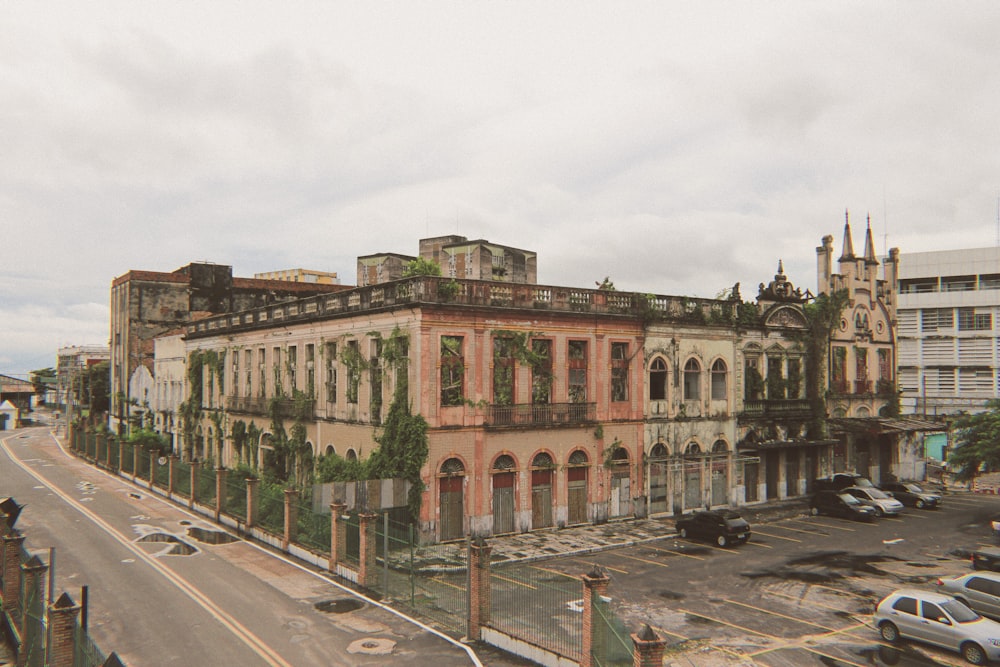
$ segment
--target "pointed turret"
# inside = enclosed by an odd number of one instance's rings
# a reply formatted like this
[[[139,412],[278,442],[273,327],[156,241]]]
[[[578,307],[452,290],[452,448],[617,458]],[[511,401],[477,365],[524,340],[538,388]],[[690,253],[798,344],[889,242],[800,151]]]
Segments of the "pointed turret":
[[[847,261],[852,261],[856,259],[854,251],[852,237],[849,220],[849,214],[847,210],[845,210],[845,228],[842,254],[838,261],[842,262]]]
[[[865,243],[864,257],[866,264],[873,264],[877,265],[879,263],[875,254],[870,221],[870,213],[867,220],[867,227]]]

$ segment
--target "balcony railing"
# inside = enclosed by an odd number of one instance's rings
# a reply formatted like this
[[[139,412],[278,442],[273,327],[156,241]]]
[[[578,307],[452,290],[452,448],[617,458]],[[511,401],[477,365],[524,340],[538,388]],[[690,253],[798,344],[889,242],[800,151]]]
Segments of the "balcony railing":
[[[226,398],[226,409],[231,412],[259,415],[268,415],[272,399],[263,397],[242,397],[236,396]],[[279,417],[286,418],[295,418],[295,402],[291,399],[279,399],[277,407]],[[311,415],[315,410],[315,400],[310,400],[308,411]]]
[[[744,400],[742,417],[788,418],[793,417],[799,418],[806,417],[810,414],[810,405],[808,399],[793,399],[777,400],[765,399],[763,400]]]
[[[596,421],[596,403],[551,403],[547,404],[526,404],[504,405],[494,404],[489,406],[488,426],[521,426],[566,425],[579,424]]]

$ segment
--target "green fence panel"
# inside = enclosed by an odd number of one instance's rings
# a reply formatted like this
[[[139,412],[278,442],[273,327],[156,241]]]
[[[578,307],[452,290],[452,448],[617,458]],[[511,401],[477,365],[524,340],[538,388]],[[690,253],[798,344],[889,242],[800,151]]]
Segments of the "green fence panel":
[[[174,466],[174,493],[187,498],[191,498],[191,467],[190,463],[184,462],[177,460]]]
[[[615,613],[610,603],[598,597],[593,603],[593,625],[594,639],[591,653],[593,664],[602,667],[631,667],[634,663],[634,644],[629,633],[624,624]]]
[[[258,525],[271,532],[278,534],[284,534],[284,489],[279,485],[267,485],[262,483],[260,488],[259,515]]]
[[[127,442],[123,442],[121,445],[121,471],[127,474],[132,474],[134,471],[134,446]]]
[[[154,468],[153,481],[154,485],[165,490],[169,487],[169,460],[163,456],[159,456],[154,462]]]
[[[298,505],[297,537],[296,542],[311,549],[328,554],[330,550],[331,540],[331,516],[329,512],[313,512],[311,501],[304,502],[300,501]]]
[[[78,624],[76,630],[75,652],[74,659],[74,667],[100,667],[106,662],[107,658],[90,635]]]
[[[96,455],[97,463],[102,466],[107,462],[107,453],[108,447],[106,438],[98,438],[96,444]]]
[[[148,480],[150,473],[150,456],[149,451],[143,448],[139,448],[137,451],[137,456],[135,474],[139,479]]]
[[[581,578],[527,564],[517,564],[503,567],[491,566],[491,608],[490,625],[500,631],[579,662],[583,636],[582,600],[583,588]]]
[[[118,441],[111,439],[107,439],[107,445],[109,449],[110,455],[108,459],[110,469],[116,471],[120,469],[120,453]]]
[[[247,518],[247,483],[245,478],[241,475],[235,477],[233,471],[229,471],[226,476],[224,486],[225,497],[223,506],[226,514],[244,520]]]
[[[199,503],[209,506],[214,506],[216,499],[216,472],[213,468],[201,466],[198,470],[196,477],[197,483],[197,493],[196,498]]]

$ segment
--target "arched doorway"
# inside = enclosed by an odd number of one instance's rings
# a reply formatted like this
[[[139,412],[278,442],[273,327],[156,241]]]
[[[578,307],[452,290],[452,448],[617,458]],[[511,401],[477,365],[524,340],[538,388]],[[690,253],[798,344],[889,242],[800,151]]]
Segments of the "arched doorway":
[[[579,524],[588,522],[587,508],[588,502],[588,457],[584,451],[576,450],[570,455],[567,468],[567,499],[568,503],[567,524]]]
[[[693,509],[702,507],[702,469],[703,459],[700,445],[695,442],[690,442],[685,449],[684,472],[684,503],[685,509]]]
[[[611,458],[611,492],[609,500],[609,517],[616,517],[627,516],[632,514],[630,484],[630,469],[628,451],[623,447],[617,447]]]
[[[492,473],[493,534],[513,533],[515,529],[515,501],[516,461],[509,455],[498,456],[493,465]]]
[[[712,446],[711,471],[711,503],[714,506],[729,504],[728,492],[729,486],[729,455],[727,442],[718,439]]]
[[[553,526],[553,470],[555,466],[552,458],[548,453],[540,452],[532,460],[531,478],[532,528],[544,528]]]
[[[667,462],[668,452],[666,445],[659,441],[652,447],[649,457],[649,472],[650,488],[649,493],[650,505],[649,510],[650,514],[667,512],[668,508],[668,490],[667,476],[668,466]]]
[[[439,539],[443,541],[459,539],[464,536],[463,524],[464,520],[464,464],[458,458],[449,458],[441,466],[439,477]]]

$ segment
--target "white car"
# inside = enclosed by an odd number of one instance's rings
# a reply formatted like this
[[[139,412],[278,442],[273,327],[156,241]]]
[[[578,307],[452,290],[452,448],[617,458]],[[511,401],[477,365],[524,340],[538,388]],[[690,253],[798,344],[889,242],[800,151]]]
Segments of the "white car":
[[[903,504],[883,491],[875,487],[850,487],[843,490],[842,493],[847,493],[857,498],[860,502],[873,508],[877,517],[882,517],[888,515],[897,515],[903,512],[904,508]]]
[[[925,642],[960,653],[971,664],[986,664],[989,660],[1000,660],[1000,624],[982,616],[954,598],[940,593],[905,588],[892,593],[878,604],[874,618],[875,624],[885,642],[895,643],[904,638]]]

